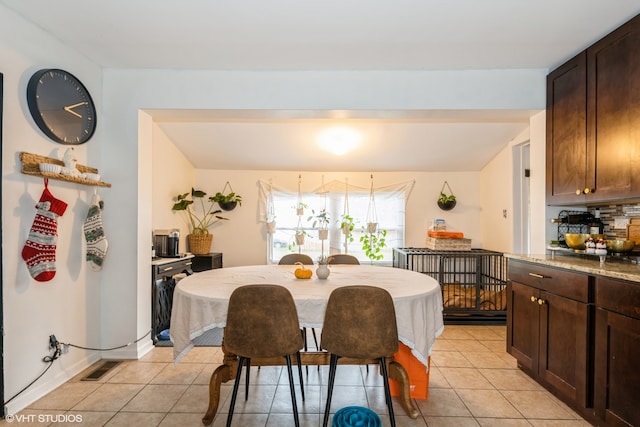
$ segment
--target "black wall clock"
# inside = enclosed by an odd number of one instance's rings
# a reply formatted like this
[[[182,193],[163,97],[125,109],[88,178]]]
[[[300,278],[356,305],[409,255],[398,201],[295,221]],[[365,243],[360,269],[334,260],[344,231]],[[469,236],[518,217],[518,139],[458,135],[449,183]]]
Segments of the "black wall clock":
[[[92,99],[87,89],[77,78],[67,71],[56,69],[42,69],[33,74],[28,83],[27,90],[27,102],[29,110],[36,124],[45,135],[54,141],[62,144],[75,145],[83,144],[91,138],[96,128],[96,110]]]

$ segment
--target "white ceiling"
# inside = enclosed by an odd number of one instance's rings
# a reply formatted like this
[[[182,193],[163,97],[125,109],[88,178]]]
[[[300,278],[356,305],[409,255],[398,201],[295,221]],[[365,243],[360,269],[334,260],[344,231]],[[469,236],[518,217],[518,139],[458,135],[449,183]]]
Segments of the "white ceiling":
[[[635,0],[481,0],[239,0],[120,0],[98,1],[76,0],[0,0],[5,6],[103,67],[240,70],[442,70],[530,68],[550,70],[640,12],[640,3]],[[302,118],[294,112],[176,112],[157,112],[162,128],[198,167],[224,169],[274,169],[297,170],[357,170],[351,160],[319,155],[315,148],[312,157],[300,147],[300,141],[310,140],[323,123],[327,123],[335,112],[323,111]],[[435,112],[413,112],[409,117],[398,112],[376,113],[377,120],[352,112],[367,144],[359,153],[359,162],[368,170],[479,170],[491,157],[528,126],[529,111],[439,114]],[[219,155],[207,159],[202,152],[216,151]],[[248,149],[236,150],[240,143]]]

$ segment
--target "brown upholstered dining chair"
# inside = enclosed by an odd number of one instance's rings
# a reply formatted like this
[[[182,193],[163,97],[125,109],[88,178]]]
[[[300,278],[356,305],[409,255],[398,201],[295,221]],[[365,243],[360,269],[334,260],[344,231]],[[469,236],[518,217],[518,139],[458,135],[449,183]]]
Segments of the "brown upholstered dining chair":
[[[330,255],[328,258],[328,264],[342,264],[359,265],[360,263],[358,259],[354,256],[349,254],[333,254],[335,255]]]
[[[297,262],[300,262],[305,265],[314,265],[313,259],[309,255],[298,253],[293,253],[285,255],[279,260],[278,265],[293,265]]]
[[[309,255],[298,253],[293,253],[285,255],[279,260],[278,265],[293,265],[297,263],[295,262],[300,262],[305,265],[314,265],[313,259]],[[301,331],[304,341],[304,351],[308,351],[307,338],[306,328],[302,328]],[[316,333],[314,328],[312,328],[312,334],[316,348],[319,352],[320,348],[317,339]],[[308,367],[307,370],[308,373]]]
[[[321,337],[321,346],[330,353],[330,365],[327,398],[324,416],[323,427],[327,426],[329,415],[338,359],[342,357],[361,359],[378,359],[383,377],[386,403],[388,408],[391,426],[395,427],[395,420],[388,381],[387,362],[387,357],[391,357],[399,349],[396,316],[392,298],[388,292],[382,288],[371,286],[348,286],[335,289],[331,294],[327,304]]]
[[[242,286],[234,290],[229,301],[226,325],[224,332],[224,345],[227,351],[238,356],[238,366],[232,394],[227,422],[227,427],[231,425],[243,364],[247,365],[245,399],[248,395],[249,373],[251,358],[283,357],[286,359],[295,425],[299,427],[299,423],[291,361],[291,355],[296,354],[303,399],[304,400],[300,354],[303,345],[295,303],[290,293],[285,287],[279,285],[258,284]]]

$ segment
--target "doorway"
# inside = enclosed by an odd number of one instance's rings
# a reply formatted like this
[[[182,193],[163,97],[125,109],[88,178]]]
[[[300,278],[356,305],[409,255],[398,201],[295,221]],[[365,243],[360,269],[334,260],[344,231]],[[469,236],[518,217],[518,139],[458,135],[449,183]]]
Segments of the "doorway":
[[[2,298],[3,292],[3,277],[2,262],[3,258],[2,249],[2,245],[0,245],[0,402],[3,402],[0,406],[0,417],[5,417],[4,398],[4,361],[3,356],[4,352],[3,345],[3,338],[4,334],[3,323],[3,302]],[[2,146],[3,148],[2,139],[3,95],[3,74],[0,72],[0,173],[2,173]],[[0,184],[0,214],[2,211],[2,187]],[[2,227],[0,224],[0,243],[2,240]]]
[[[529,254],[531,245],[530,236],[531,232],[530,221],[531,212],[530,201],[530,144],[528,140],[527,142],[514,146],[513,151],[513,171],[514,211],[513,232],[514,240],[513,249],[516,254]]]

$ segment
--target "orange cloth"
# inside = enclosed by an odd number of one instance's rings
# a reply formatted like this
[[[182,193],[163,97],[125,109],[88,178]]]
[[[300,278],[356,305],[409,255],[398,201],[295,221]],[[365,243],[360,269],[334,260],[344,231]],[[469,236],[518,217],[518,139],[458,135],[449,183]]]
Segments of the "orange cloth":
[[[426,368],[411,352],[410,348],[402,343],[399,343],[399,348],[398,352],[394,354],[394,360],[402,365],[407,372],[409,379],[410,397],[416,399],[427,399],[429,386],[429,373]],[[392,396],[400,396],[400,386],[394,379],[389,379],[390,391]],[[428,362],[430,366],[430,356]]]
[[[460,239],[464,238],[464,234],[462,232],[444,231],[437,231],[429,230],[428,233],[428,237],[439,238]]]

